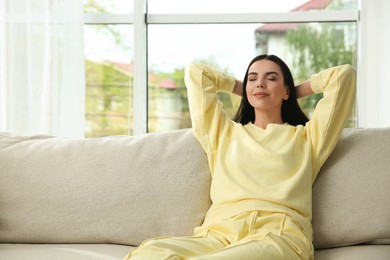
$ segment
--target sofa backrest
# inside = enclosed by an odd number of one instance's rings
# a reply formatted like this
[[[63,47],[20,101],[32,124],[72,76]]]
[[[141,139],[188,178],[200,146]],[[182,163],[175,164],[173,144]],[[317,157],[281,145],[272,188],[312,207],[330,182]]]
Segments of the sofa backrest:
[[[313,216],[314,242],[315,248],[328,248],[361,243],[372,244],[390,244],[390,128],[367,129],[345,129],[335,149],[322,168],[313,187]]]
[[[43,136],[25,136],[7,133],[0,134],[0,242],[17,243],[108,243],[138,245],[146,238],[166,235],[179,236],[192,234],[194,227],[202,223],[205,213],[210,205],[209,191],[210,177],[206,156],[190,130],[180,130],[171,132],[129,137],[124,136],[89,139],[55,138]]]

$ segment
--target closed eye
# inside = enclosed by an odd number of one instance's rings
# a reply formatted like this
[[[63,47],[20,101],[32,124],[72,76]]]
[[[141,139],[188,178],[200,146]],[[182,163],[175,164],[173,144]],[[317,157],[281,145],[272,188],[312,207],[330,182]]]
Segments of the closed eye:
[[[255,72],[252,72],[248,73],[248,80],[251,81],[255,81],[257,78],[258,74]]]

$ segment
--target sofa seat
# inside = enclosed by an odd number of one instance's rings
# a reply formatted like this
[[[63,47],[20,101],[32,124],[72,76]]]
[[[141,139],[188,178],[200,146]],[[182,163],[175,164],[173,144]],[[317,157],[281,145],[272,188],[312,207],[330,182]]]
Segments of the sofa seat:
[[[135,248],[131,246],[107,244],[0,244],[0,259],[5,260],[20,260],[31,259],[50,260],[54,259],[59,260],[121,260],[131,250]],[[342,247],[330,249],[316,250],[315,255],[315,260],[344,260],[348,259],[361,260],[375,259],[376,260],[388,260],[390,257],[390,245],[359,245],[361,246],[346,247]]]
[[[0,259],[5,260],[22,260],[29,259],[52,260],[104,260],[112,260],[123,259],[133,247],[124,245],[104,244],[4,244],[0,244]]]
[[[345,260],[349,259],[358,260],[386,260],[390,259],[390,245],[360,245],[358,246],[352,246],[342,247],[330,249],[316,250],[315,253],[315,260]]]

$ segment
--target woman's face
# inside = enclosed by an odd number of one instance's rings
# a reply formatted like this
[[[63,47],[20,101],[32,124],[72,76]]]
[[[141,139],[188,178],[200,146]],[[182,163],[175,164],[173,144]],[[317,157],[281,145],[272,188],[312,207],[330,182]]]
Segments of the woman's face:
[[[269,60],[259,60],[251,65],[248,71],[248,79],[246,87],[246,92],[249,103],[253,106],[255,110],[270,111],[276,112],[280,112],[283,100],[288,100],[288,88],[285,86],[283,74],[279,65]]]

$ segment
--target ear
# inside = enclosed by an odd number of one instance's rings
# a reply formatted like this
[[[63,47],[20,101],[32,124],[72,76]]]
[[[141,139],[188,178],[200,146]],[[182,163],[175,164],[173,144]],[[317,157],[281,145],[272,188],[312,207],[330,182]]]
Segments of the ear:
[[[286,92],[284,97],[283,98],[284,100],[288,100],[290,93],[289,87],[287,85],[286,88]]]

